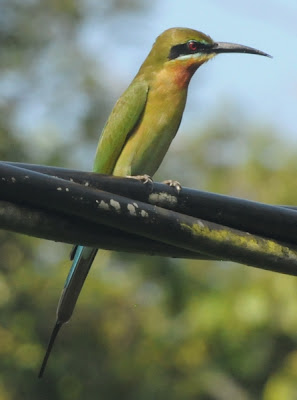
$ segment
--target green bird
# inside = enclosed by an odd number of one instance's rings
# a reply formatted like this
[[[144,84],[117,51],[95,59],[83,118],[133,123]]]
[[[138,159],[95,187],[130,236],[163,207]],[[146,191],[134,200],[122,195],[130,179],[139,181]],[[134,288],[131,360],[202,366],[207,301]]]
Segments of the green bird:
[[[189,83],[194,73],[200,66],[220,53],[247,53],[271,57],[268,54],[250,47],[237,44],[218,42],[213,41],[210,37],[198,31],[186,28],[172,28],[163,32],[156,40],[150,52],[130,85],[116,103],[109,117],[103,130],[98,145],[93,170],[97,173],[110,174],[120,176],[134,176],[147,174],[153,176],[159,167],[169,147],[179,128],[186,102]],[[55,339],[62,325],[67,322],[70,318],[83,285],[98,249],[76,245],[72,265],[65,284],[57,309],[57,318],[39,374],[42,377]]]

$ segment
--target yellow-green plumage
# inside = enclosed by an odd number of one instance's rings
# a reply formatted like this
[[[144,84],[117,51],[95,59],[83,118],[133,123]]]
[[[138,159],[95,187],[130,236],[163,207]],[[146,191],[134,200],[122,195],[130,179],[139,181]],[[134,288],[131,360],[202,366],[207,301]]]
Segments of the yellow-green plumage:
[[[215,42],[208,36],[195,30],[184,28],[172,28],[162,33],[156,40],[150,52],[133,81],[117,102],[109,117],[101,135],[96,154],[93,171],[99,173],[112,174],[120,176],[131,175],[153,175],[159,167],[179,127],[186,102],[188,85],[198,67],[219,53],[228,52],[237,52],[263,55],[267,54],[245,46],[226,43]],[[62,325],[70,319],[80,292],[97,251],[96,249],[81,246],[77,246],[73,262],[64,287],[57,310],[57,318],[38,377],[42,376],[55,339]]]
[[[176,62],[168,59],[169,49],[176,44],[186,42],[190,40],[202,40],[208,43],[213,43],[210,37],[192,29],[174,28],[166,31],[158,37],[150,53],[131,84],[116,104],[103,131],[98,145],[93,172],[112,174],[120,176],[146,174],[153,175],[157,170],[167,151],[169,146],[179,127],[186,101],[188,84],[191,77],[199,65],[213,57],[213,54],[204,55],[200,60],[187,60],[176,66]]]

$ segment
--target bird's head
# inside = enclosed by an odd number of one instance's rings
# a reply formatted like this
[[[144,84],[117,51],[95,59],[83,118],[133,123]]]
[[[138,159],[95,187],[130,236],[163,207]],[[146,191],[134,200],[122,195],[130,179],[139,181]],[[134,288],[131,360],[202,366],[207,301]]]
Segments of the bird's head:
[[[189,75],[189,79],[197,69],[201,65],[220,53],[247,53],[271,57],[268,54],[253,48],[237,44],[213,41],[208,35],[198,31],[186,28],[172,28],[165,31],[157,37],[151,51],[142,65],[140,72],[154,73],[163,69],[172,69],[178,71],[183,71]]]

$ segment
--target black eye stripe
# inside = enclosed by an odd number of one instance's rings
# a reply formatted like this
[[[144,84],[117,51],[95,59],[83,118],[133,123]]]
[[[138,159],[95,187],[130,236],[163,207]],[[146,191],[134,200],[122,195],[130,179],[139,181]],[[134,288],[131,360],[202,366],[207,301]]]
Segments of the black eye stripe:
[[[198,45],[195,51],[189,49],[188,45],[189,41],[183,44],[176,45],[171,48],[168,57],[169,61],[183,55],[194,54],[194,53],[203,52],[207,53],[210,51],[211,45],[202,43],[197,41],[192,41],[190,42],[194,42]]]
[[[170,52],[168,57],[170,60],[174,59],[183,54],[183,55],[188,54],[187,44],[186,43],[184,44],[176,45],[172,47],[171,46]]]

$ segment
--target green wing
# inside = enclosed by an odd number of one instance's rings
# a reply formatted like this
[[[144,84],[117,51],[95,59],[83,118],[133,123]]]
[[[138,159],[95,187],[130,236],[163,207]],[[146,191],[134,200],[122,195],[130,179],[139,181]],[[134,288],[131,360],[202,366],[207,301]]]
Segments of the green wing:
[[[148,93],[148,85],[145,81],[137,82],[134,81],[123,94],[116,103],[110,115],[102,132],[97,148],[93,171],[99,173],[112,174],[114,167],[128,136],[129,136],[137,124],[144,110]]]

